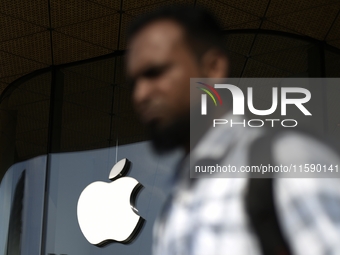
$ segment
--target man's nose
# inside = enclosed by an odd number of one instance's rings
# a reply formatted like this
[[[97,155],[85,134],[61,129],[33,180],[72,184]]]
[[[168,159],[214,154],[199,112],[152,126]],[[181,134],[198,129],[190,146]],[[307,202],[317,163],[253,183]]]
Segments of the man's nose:
[[[149,79],[141,78],[136,81],[136,82],[133,93],[133,99],[136,106],[141,106],[149,101],[152,95],[154,89],[152,83]]]

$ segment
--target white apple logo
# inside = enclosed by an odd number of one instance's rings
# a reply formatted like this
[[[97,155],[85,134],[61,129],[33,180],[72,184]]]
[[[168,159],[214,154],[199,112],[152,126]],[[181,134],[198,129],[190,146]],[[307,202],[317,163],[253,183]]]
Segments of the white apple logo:
[[[109,175],[110,183],[97,181],[90,184],[83,190],[78,200],[77,213],[80,228],[86,239],[92,244],[98,246],[102,246],[113,241],[124,243],[129,243],[134,239],[143,225],[144,219],[138,215],[138,211],[134,207],[134,201],[138,193],[142,186],[136,179],[129,177],[123,177],[129,169],[130,165],[130,161],[124,158],[114,165]]]

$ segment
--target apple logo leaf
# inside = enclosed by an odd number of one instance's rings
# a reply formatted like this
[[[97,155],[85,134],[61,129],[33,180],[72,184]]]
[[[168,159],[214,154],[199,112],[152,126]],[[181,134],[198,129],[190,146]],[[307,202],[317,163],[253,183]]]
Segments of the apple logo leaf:
[[[126,175],[129,170],[131,163],[128,159],[124,158],[115,164],[112,168],[109,175],[109,179],[113,181],[114,180],[118,178]]]
[[[135,179],[131,177],[124,177],[128,171],[131,164],[129,160],[125,158],[115,164],[110,172],[109,177],[111,183],[97,181],[90,184],[83,190],[79,198],[77,209],[78,222],[81,230],[86,239],[92,244],[98,246],[103,246],[110,242],[130,243],[136,237],[143,225],[144,219],[138,215],[138,211],[134,206],[135,199],[138,193],[143,186]]]

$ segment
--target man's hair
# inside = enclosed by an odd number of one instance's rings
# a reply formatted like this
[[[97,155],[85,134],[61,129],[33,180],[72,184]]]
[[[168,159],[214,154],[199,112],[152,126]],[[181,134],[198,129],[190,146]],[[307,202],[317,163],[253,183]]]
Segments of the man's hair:
[[[196,7],[196,8],[184,6],[176,6],[168,7],[170,6],[161,8],[154,12],[145,15],[137,19],[131,24],[127,34],[128,41],[132,40],[135,35],[148,25],[154,22],[162,20],[171,20],[177,23],[181,27],[183,28],[185,38],[188,44],[193,50],[194,54],[199,58],[208,50],[213,48],[218,50],[222,53],[226,55],[226,51],[224,47],[220,24],[207,10]]]

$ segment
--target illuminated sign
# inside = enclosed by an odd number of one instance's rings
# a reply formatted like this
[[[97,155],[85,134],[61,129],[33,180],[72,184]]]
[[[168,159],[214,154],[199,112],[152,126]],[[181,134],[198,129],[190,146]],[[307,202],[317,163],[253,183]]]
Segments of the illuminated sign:
[[[87,240],[92,244],[98,246],[103,246],[112,241],[124,243],[129,243],[135,238],[141,228],[144,219],[138,215],[138,211],[134,206],[135,198],[142,186],[136,179],[129,177],[123,177],[129,169],[130,165],[130,160],[123,159],[114,165],[109,175],[110,183],[97,181],[92,183],[85,188],[79,197],[77,211],[78,221],[82,232]]]

